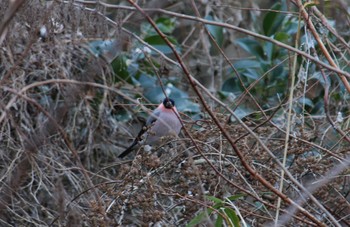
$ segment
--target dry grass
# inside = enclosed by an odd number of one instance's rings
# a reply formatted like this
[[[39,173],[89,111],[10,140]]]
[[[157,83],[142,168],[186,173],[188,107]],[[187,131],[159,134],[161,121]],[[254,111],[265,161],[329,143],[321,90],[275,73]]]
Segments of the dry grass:
[[[136,151],[135,158],[127,161],[118,159],[117,155],[126,147],[135,133],[131,128],[140,123],[134,119],[127,121],[117,121],[116,117],[120,111],[132,111],[127,94],[141,94],[141,89],[133,87],[123,82],[114,83],[115,76],[106,60],[91,55],[86,45],[89,40],[114,37],[120,28],[112,26],[103,15],[106,11],[100,8],[98,14],[72,4],[55,1],[48,5],[42,5],[34,1],[27,1],[17,12],[10,24],[0,50],[1,106],[0,126],[0,226],[112,226],[132,224],[142,226],[157,224],[164,226],[183,226],[195,217],[204,208],[213,206],[213,202],[205,196],[213,196],[223,199],[229,196],[243,194],[235,203],[246,222],[253,226],[260,226],[274,221],[275,217],[277,196],[245,168],[227,139],[207,114],[197,121],[184,117],[185,126],[192,139],[183,131],[181,138],[160,148],[151,154],[142,150]],[[316,199],[344,226],[350,223],[350,211],[349,200],[350,184],[346,166],[349,162],[349,146],[322,116],[319,120],[311,117],[303,119],[307,124],[294,124],[289,144],[287,165],[289,173],[313,194]],[[229,112],[215,103],[214,113],[232,138],[237,139],[236,145],[243,155],[246,162],[271,185],[278,189],[281,172],[276,160],[282,160],[285,143],[285,114],[281,114],[279,122],[256,118],[246,119],[244,123],[258,135],[258,140],[239,123],[230,121]],[[332,226],[330,219],[290,178],[286,178],[282,193],[316,217],[321,222]],[[294,226],[313,224],[301,212],[293,212],[293,207],[282,201],[282,219]],[[37,34],[44,23],[50,32],[46,40],[41,40]],[[0,16],[7,12],[7,3],[0,2]],[[203,222],[211,226],[217,217],[217,213]],[[262,142],[274,156],[269,155],[262,146]],[[130,19],[131,26],[137,26],[137,20]],[[130,46],[132,38],[128,37],[125,42]],[[280,111],[285,112],[287,107],[281,106]],[[266,116],[272,117],[273,112],[269,111]],[[334,141],[334,147],[329,147],[330,141]],[[176,71],[175,66],[168,66],[171,70]],[[206,101],[211,97],[203,94]],[[203,59],[208,56],[201,52]],[[128,13],[120,11],[123,16]]]

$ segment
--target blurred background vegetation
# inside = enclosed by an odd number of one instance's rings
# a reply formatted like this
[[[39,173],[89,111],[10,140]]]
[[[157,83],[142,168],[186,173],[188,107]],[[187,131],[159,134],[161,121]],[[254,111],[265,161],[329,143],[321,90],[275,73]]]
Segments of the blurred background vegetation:
[[[288,225],[326,226],[350,225],[349,138],[349,71],[350,4],[347,0],[324,1],[305,1],[291,0],[269,1],[206,0],[194,1],[135,1],[152,20],[157,28],[165,35],[181,58],[181,63],[171,48],[148,20],[128,1],[28,1],[0,2],[0,86],[1,90],[0,133],[0,226],[114,226],[123,225],[150,226],[194,226],[198,225],[233,226]],[[132,141],[150,111],[167,95],[174,99],[184,125],[180,138],[149,153],[140,149],[124,161],[116,158]],[[330,65],[329,58],[334,60],[333,71],[314,60]],[[274,188],[286,197],[280,205]],[[279,163],[283,163],[288,174],[284,180]],[[303,208],[306,212],[296,212],[290,201]],[[189,76],[194,78],[201,92],[196,92]],[[186,66],[191,74],[186,74],[180,63]],[[306,24],[310,21],[316,30]],[[297,49],[305,55],[296,54]]]

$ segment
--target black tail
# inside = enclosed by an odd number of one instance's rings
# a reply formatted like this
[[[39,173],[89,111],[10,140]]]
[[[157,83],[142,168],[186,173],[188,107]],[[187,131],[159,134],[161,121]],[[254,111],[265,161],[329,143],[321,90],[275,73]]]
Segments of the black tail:
[[[136,139],[129,147],[118,156],[120,158],[124,158],[126,156],[134,149],[135,145],[137,145],[138,141]]]
[[[122,158],[123,158],[128,155],[141,140],[142,135],[146,132],[148,128],[145,126],[143,126],[138,134],[138,135],[130,146],[117,157]]]

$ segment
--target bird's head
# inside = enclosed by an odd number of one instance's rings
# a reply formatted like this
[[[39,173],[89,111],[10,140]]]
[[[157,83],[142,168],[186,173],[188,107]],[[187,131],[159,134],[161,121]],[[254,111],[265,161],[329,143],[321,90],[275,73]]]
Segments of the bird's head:
[[[175,103],[174,100],[173,100],[169,98],[166,98],[163,100],[163,104],[165,108],[170,109],[174,107],[175,107]]]

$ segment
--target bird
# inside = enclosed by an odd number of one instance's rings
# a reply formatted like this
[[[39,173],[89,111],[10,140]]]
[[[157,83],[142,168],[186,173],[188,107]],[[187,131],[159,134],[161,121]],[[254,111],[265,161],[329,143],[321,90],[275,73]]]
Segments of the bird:
[[[180,133],[182,126],[178,116],[179,116],[177,109],[176,109],[174,100],[166,97],[155,110],[151,113],[146,122],[131,145],[117,157],[123,158],[136,148],[137,145],[141,145],[145,144],[150,145],[154,145],[161,142],[162,138],[169,136],[176,136]]]

